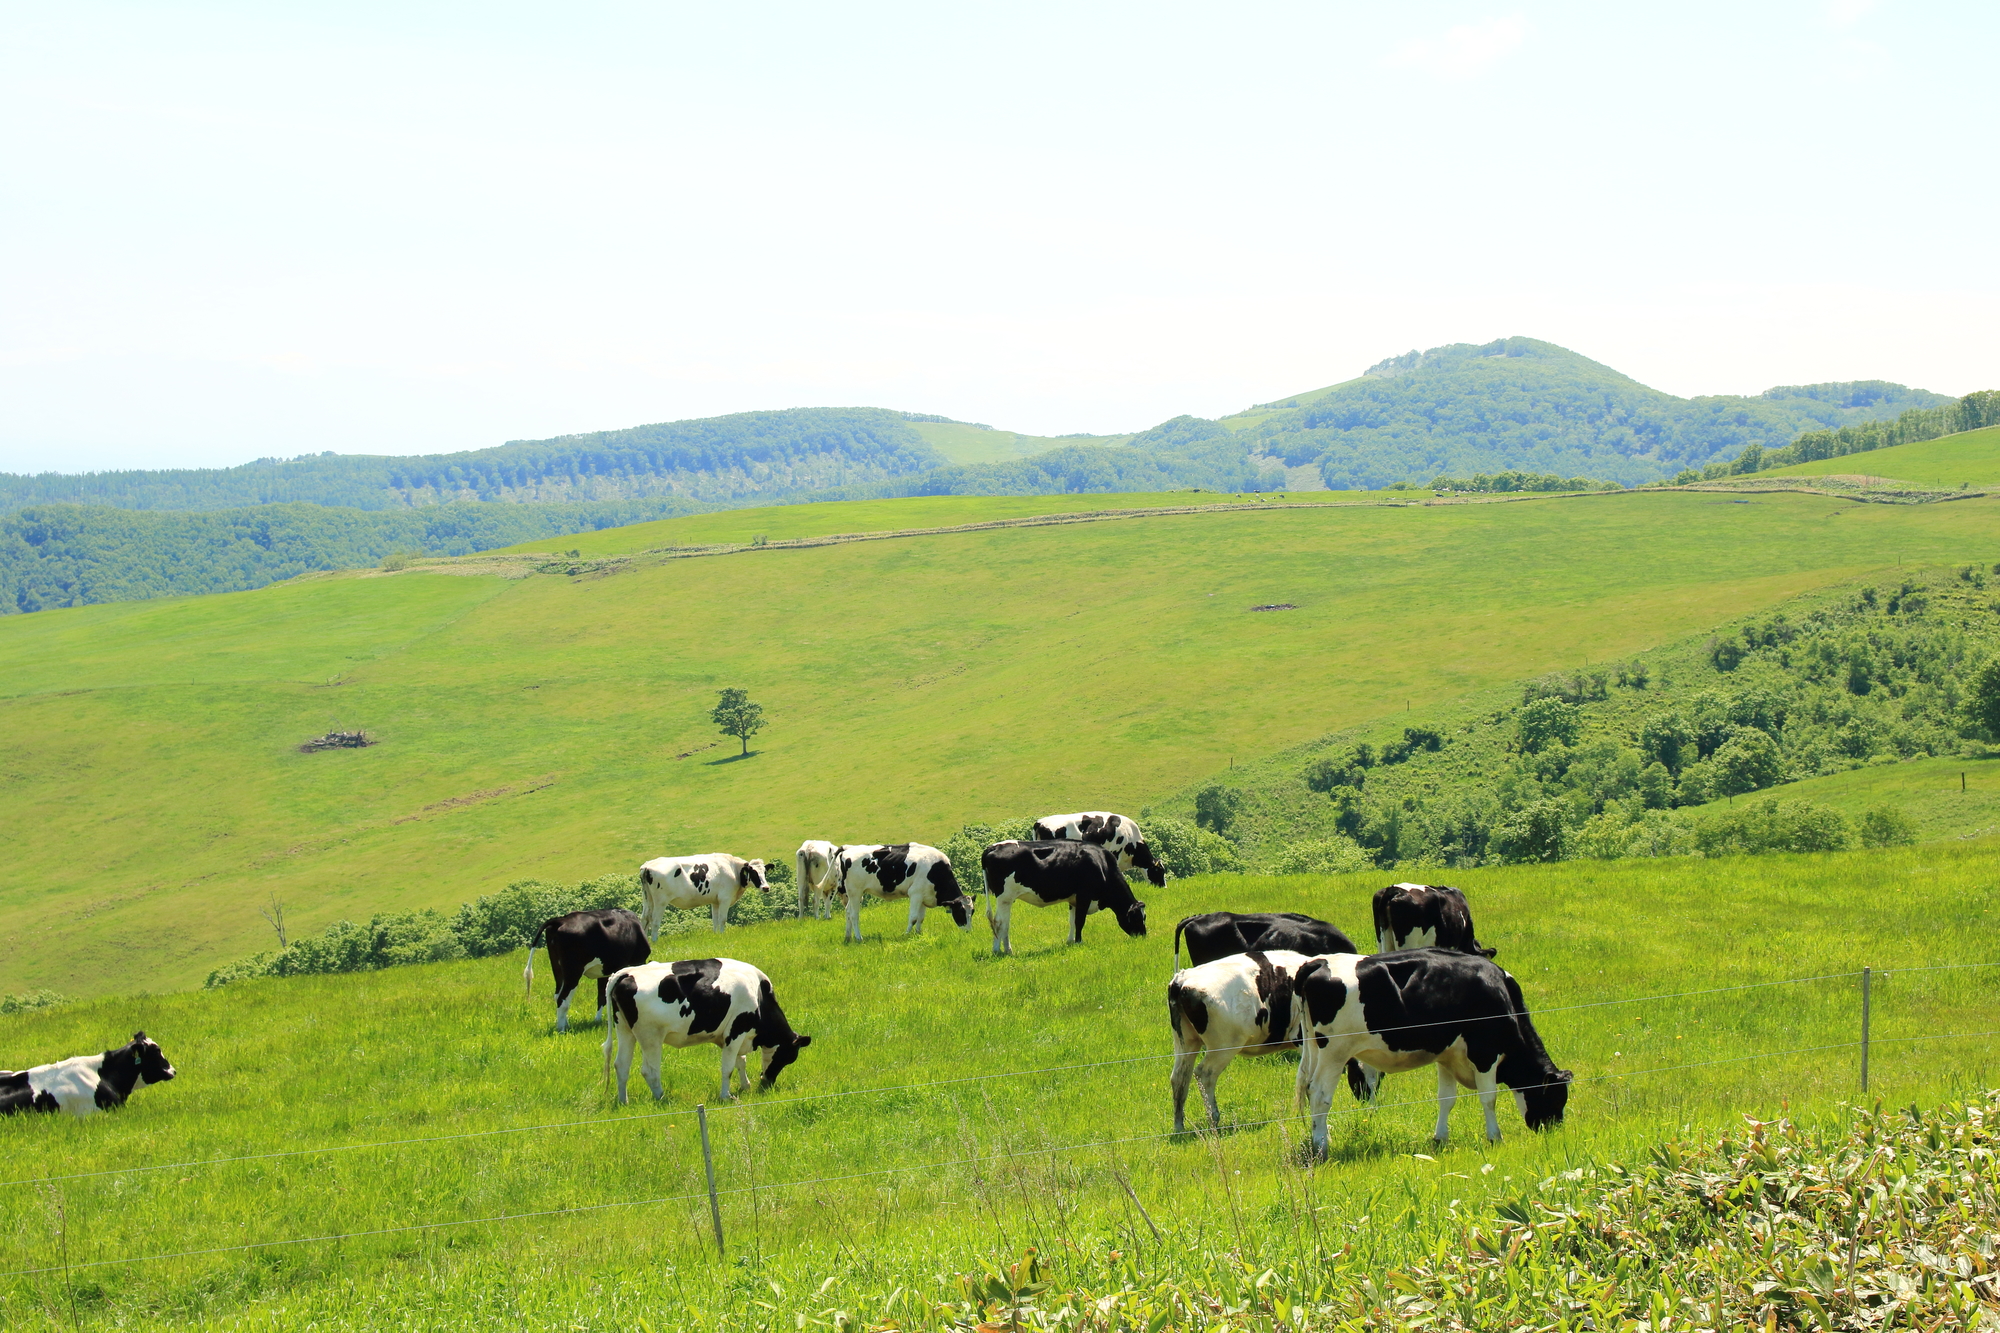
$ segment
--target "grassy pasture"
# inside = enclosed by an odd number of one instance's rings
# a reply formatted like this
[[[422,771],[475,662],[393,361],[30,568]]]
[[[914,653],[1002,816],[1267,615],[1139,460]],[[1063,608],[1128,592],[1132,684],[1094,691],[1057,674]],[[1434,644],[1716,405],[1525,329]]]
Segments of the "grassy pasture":
[[[925,1302],[957,1299],[956,1275],[1034,1244],[1053,1260],[1059,1290],[1187,1280],[1221,1292],[1246,1280],[1230,1249],[1301,1284],[1355,1281],[1433,1251],[1482,1208],[1608,1159],[1638,1160],[1662,1136],[1728,1127],[1739,1114],[1828,1116],[1857,1094],[1856,1050],[1741,1057],[1856,1040],[1859,996],[1855,977],[1587,1009],[1597,1003],[1876,968],[1872,1092],[1898,1106],[2000,1078],[1992,1039],[1906,1040],[1991,1030],[2000,1011],[2000,969],[1901,973],[1898,968],[1996,959],[1988,842],[1817,857],[1567,864],[1464,872],[1483,936],[1520,980],[1551,1053],[1578,1078],[1565,1126],[1530,1136],[1503,1098],[1501,1145],[1483,1143],[1475,1103],[1458,1107],[1448,1148],[1429,1147],[1435,1080],[1427,1071],[1389,1079],[1381,1110],[1336,1116],[1330,1161],[1308,1169],[1295,1153],[1304,1127],[1289,1116],[1293,1067],[1276,1058],[1237,1061],[1219,1087],[1229,1131],[1219,1139],[1171,1139],[1163,995],[1174,919],[1209,908],[1312,910],[1362,935],[1378,875],[1337,879],[1218,877],[1176,882],[1151,894],[1152,935],[1128,941],[1101,915],[1071,949],[1057,910],[1018,913],[1014,959],[991,959],[983,919],[964,936],[936,917],[919,938],[901,938],[899,912],[871,910],[865,944],[842,946],[839,921],[773,923],[683,945],[751,960],[771,974],[792,1022],[815,1039],[773,1094],[710,1112],[731,1258],[713,1259],[691,1102],[715,1102],[713,1048],[666,1053],[667,1103],[612,1108],[601,1085],[597,1027],[554,1036],[546,970],[523,1001],[519,956],[359,975],[247,983],[220,991],[116,998],[0,1021],[0,1064],[101,1047],[141,1026],[160,1039],[184,1076],[90,1122],[20,1117],[0,1123],[0,1270],[72,1265],[72,1272],[0,1279],[0,1327],[82,1326],[779,1328],[841,1307],[871,1326],[940,1327]],[[98,1260],[659,1198],[671,1202],[106,1268]],[[441,1142],[147,1172],[135,1166],[467,1134]],[[1155,1244],[1113,1175],[1121,1171],[1167,1240]]]
[[[1797,464],[1757,475],[1788,476],[1811,476],[1860,473],[1951,488],[1963,483],[1975,488],[2000,483],[2000,427],[1990,427],[1926,441],[1899,445],[1860,454]]]
[[[256,908],[276,892],[301,932],[380,911],[450,905],[526,876],[581,879],[664,853],[723,848],[784,855],[804,837],[940,840],[965,821],[1058,809],[1137,808],[1203,774],[1404,708],[1663,643],[1817,586],[1887,566],[1991,557],[1994,501],[1904,507],[1852,505],[1809,495],[1629,494],[1502,504],[1261,510],[1157,517],[680,560],[614,574],[503,579],[428,572],[324,579],[205,599],[78,608],[0,620],[0,721],[10,741],[0,775],[0,836],[9,867],[0,898],[0,992],[46,985],[73,995],[181,987],[272,940]],[[714,690],[746,686],[772,720],[747,762],[706,723]],[[374,748],[303,755],[293,747],[336,722],[378,735]],[[1278,601],[1297,611],[1248,614]]]
[[[1006,461],[1027,457],[1067,445],[1082,444],[1115,445],[1130,441],[1131,435],[1103,436],[1080,435],[1063,437],[1042,437],[960,423],[911,422],[913,429],[954,464],[974,464]]]
[[[2000,756],[1927,758],[1859,769],[1780,785],[1737,800],[1747,802],[1769,799],[1805,799],[1833,807],[1854,822],[1871,806],[1887,804],[1900,808],[1915,822],[1920,840],[1979,838],[2000,832]],[[1697,815],[1714,814],[1733,808],[1726,798],[1693,808]]]

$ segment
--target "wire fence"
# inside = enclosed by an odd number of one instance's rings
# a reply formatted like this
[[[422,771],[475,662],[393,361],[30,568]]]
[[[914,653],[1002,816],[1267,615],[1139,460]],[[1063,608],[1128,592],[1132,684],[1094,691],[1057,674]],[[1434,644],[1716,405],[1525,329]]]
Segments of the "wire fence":
[[[751,1194],[765,1194],[910,1173],[932,1173],[1025,1157],[1051,1156],[1197,1136],[1194,1132],[1173,1130],[964,1156],[933,1162],[649,1197],[294,1237],[0,1271],[0,1279],[272,1249],[594,1213]],[[330,1145],[283,1151],[130,1166],[105,1170],[0,1180],[0,1187],[45,1186],[93,1178],[443,1143],[563,1129],[587,1129],[694,1118],[707,1108],[581,1118],[450,1134]],[[2000,1030],[1878,1037],[1868,1034],[1864,1007],[1861,1034],[1856,1040],[1760,1051],[1748,1054],[1637,1070],[1602,1072],[1569,1081],[1574,1086],[1839,1050],[1861,1050],[1865,1080],[1866,1052],[1870,1045],[2000,1037]],[[759,1109],[863,1096],[884,1095],[1013,1078],[1044,1076],[1178,1058],[1171,1052],[762,1100]],[[1866,969],[1672,993],[1595,1001],[1534,1011],[1532,1017],[1632,1004],[1652,1003],[1844,979],[1878,979],[1897,973],[1952,971],[2000,967],[2000,962],[1925,965],[1881,971]],[[1348,1116],[1433,1103],[1431,1096],[1329,1109],[1327,1116]],[[1311,1121],[1310,1112],[1296,1113],[1231,1124],[1234,1131]],[[1251,1046],[1212,1048],[1217,1054],[1269,1048],[1269,1042]],[[1427,1023],[1374,1030],[1384,1032],[1435,1026]],[[744,1109],[740,1100],[714,1108],[718,1111]]]

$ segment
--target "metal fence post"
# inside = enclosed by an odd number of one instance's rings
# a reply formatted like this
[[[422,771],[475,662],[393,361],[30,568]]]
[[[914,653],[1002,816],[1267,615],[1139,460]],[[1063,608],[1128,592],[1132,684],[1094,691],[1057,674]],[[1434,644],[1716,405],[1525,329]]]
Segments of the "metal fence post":
[[[719,1257],[724,1255],[723,1232],[719,1209],[713,1160],[704,1104],[698,1104],[696,1108],[707,1183],[713,1229]]]
[[[1872,968],[1865,966],[1862,972],[1861,1044],[1860,1049],[1860,1082],[1862,1092],[1867,1093],[1869,1081],[1869,1041],[1870,1033]]]

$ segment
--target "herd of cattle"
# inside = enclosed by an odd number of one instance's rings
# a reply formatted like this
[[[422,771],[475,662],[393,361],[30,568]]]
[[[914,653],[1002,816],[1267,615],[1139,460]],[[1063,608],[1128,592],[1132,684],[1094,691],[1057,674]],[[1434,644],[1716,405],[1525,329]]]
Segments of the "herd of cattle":
[[[1507,1085],[1530,1129],[1561,1121],[1572,1075],[1552,1063],[1533,1027],[1518,984],[1477,941],[1464,895],[1448,887],[1395,883],[1373,898],[1377,952],[1364,955],[1340,929],[1305,915],[1214,912],[1184,918],[1173,933],[1176,964],[1184,941],[1191,965],[1174,973],[1166,990],[1175,1057],[1170,1081],[1175,1131],[1184,1131],[1189,1083],[1199,1084],[1211,1127],[1221,1127],[1215,1082],[1235,1057],[1299,1051],[1298,1096],[1312,1111],[1314,1147],[1324,1152],[1333,1095],[1343,1073],[1356,1099],[1372,1101],[1382,1075],[1436,1064],[1440,1083],[1436,1139],[1442,1143],[1460,1086],[1477,1091],[1490,1139],[1498,1140],[1497,1087]],[[813,1039],[792,1029],[764,972],[734,959],[650,960],[667,909],[707,909],[718,934],[744,891],[767,888],[764,862],[717,853],[650,860],[641,867],[642,913],[613,908],[573,912],[542,923],[530,938],[523,980],[532,991],[534,953],[545,948],[554,981],[558,1031],[567,1031],[570,1002],[583,980],[597,981],[597,1015],[611,1011],[602,1056],[624,1104],[635,1045],[643,1054],[641,1073],[656,1099],[665,1095],[660,1075],[662,1047],[713,1044],[721,1049],[721,1100],[751,1086],[746,1063],[752,1049],[764,1055],[760,1088],[767,1090]],[[1079,943],[1089,914],[1108,909],[1128,936],[1146,935],[1146,905],[1134,897],[1127,873],[1164,885],[1166,877],[1134,820],[1103,811],[1037,820],[1030,839],[995,842],[981,853],[981,878],[995,955],[1011,954],[1011,907],[1068,905],[1070,943]],[[969,928],[974,908],[945,853],[921,843],[846,845],[814,840],[801,845],[794,860],[799,911],[825,919],[836,896],[845,904],[847,940],[860,940],[860,906],[869,897],[907,900],[909,931],[920,930],[928,908],[943,908],[961,929]],[[140,1032],[125,1047],[17,1072],[0,1072],[0,1111],[65,1111],[78,1116],[123,1103],[139,1087],[173,1078],[176,1072],[157,1045]]]

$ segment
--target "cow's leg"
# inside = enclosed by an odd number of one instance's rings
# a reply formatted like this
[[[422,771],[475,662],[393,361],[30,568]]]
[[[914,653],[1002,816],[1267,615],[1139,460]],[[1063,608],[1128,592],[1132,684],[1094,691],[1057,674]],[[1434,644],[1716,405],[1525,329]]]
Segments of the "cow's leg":
[[[908,923],[906,927],[906,934],[921,932],[926,913],[926,906],[921,895],[914,893],[909,896]]]
[[[1211,1129],[1220,1132],[1221,1123],[1215,1088],[1220,1075],[1236,1057],[1237,1052],[1232,1050],[1217,1051],[1209,1049],[1195,1074],[1208,1114]]]
[[[859,893],[851,892],[847,895],[846,908],[846,932],[845,939],[849,942],[860,942],[862,938],[859,920],[861,904],[861,897]]]
[[[1324,1157],[1329,1149],[1328,1121],[1332,1100],[1331,1079],[1320,1076],[1320,1065],[1329,1065],[1337,1071],[1344,1063],[1344,1057],[1338,1064],[1323,1050],[1316,1058],[1302,1060],[1297,1077],[1303,1095],[1300,1099],[1308,1105],[1312,1118],[1311,1141],[1315,1156]],[[1320,1040],[1308,1024],[1305,1039],[1310,1042]]]
[[[1069,943],[1080,945],[1087,911],[1087,903],[1083,894],[1079,893],[1071,898],[1071,925]]]
[[[725,933],[729,905],[718,896],[717,901],[711,907],[712,927],[715,933],[720,934]]]
[[[1176,1026],[1174,1062],[1170,1078],[1175,1133],[1186,1133],[1184,1108],[1195,1064],[1201,1053],[1200,1045],[1184,1045],[1177,1020]]]
[[[597,996],[596,1012],[593,1020],[601,1020],[604,1016],[606,1003],[607,979],[601,972],[596,980]]]
[[[569,1024],[568,1017],[569,1008],[578,980],[559,976],[556,1000],[557,1021],[556,1028],[557,1032],[567,1032]]]
[[[664,1088],[661,1078],[662,1044],[659,1038],[656,1036],[643,1042],[642,1074],[656,1101],[664,1099]]]
[[[1456,1078],[1441,1061],[1437,1066],[1439,1082],[1438,1100],[1439,1104],[1438,1120],[1434,1133],[1434,1140],[1441,1146],[1448,1139],[1449,1117],[1458,1095],[1459,1086]]]
[[[616,1039],[618,1044],[616,1063],[616,1078],[617,1100],[620,1105],[628,1104],[627,1090],[636,1032],[628,1025],[617,1025]]]
[[[1010,928],[1012,900],[1002,897],[989,917],[989,923],[993,934],[992,953],[997,956],[1011,953]]]
[[[1498,1060],[1489,1071],[1475,1073],[1475,1089],[1484,1112],[1488,1142],[1498,1143],[1502,1137],[1497,1117],[1497,1095],[1498,1089],[1497,1070]]]
[[[751,1087],[751,1081],[747,1068],[747,1058],[754,1041],[754,1034],[746,1034],[736,1043],[736,1058],[734,1066],[739,1086],[739,1091],[747,1093]]]
[[[731,1085],[732,1076],[741,1058],[738,1046],[740,1039],[736,1042],[724,1042],[720,1044],[720,1100],[725,1103],[733,1100]]]

